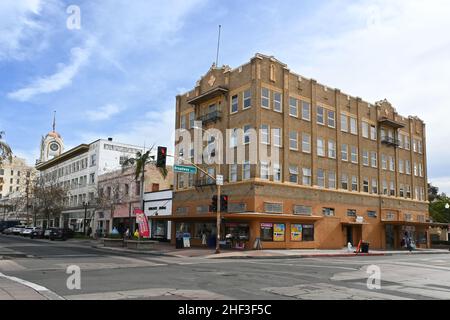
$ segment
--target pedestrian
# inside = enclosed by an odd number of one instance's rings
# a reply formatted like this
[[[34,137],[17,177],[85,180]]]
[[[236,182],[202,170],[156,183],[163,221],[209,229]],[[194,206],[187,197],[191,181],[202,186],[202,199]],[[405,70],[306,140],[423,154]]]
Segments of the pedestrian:
[[[134,237],[137,238],[139,238],[139,232],[137,229],[134,233]]]
[[[207,236],[205,232],[203,232],[202,235],[202,245],[205,246],[207,245]]]
[[[129,238],[130,232],[129,228],[127,228],[125,232],[125,238]]]
[[[408,236],[406,239],[406,245],[409,252],[411,253],[413,249],[412,245],[412,241],[411,237]]]

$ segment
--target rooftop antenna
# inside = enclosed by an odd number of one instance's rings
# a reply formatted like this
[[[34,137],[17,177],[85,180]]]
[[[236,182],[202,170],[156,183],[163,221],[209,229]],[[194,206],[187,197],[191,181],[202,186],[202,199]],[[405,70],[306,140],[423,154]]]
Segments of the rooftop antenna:
[[[216,62],[216,68],[218,68],[219,53],[220,47],[220,43],[221,29],[221,25],[219,25],[218,40],[217,47]]]

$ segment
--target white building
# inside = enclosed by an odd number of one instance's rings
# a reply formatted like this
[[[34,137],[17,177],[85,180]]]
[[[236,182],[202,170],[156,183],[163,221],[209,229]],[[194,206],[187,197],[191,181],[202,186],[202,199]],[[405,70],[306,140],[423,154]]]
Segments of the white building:
[[[147,217],[149,222],[150,234],[151,238],[156,239],[171,240],[171,230],[172,226],[170,221],[154,220],[153,221],[152,217],[157,216],[170,216],[172,213],[172,206],[173,190],[163,190],[165,191],[150,192],[144,193],[144,211]]]
[[[65,208],[60,217],[52,217],[49,222],[43,217],[37,224],[43,226],[67,227],[71,228],[77,232],[82,232],[84,227],[83,222],[86,216],[86,228],[91,228],[94,233],[95,229],[95,222],[93,218],[95,214],[98,189],[98,176],[108,172],[120,169],[123,162],[129,158],[135,157],[137,152],[142,152],[143,148],[137,146],[114,142],[111,138],[107,140],[98,140],[88,144],[82,144],[59,155],[45,162],[41,162],[37,164],[36,168],[46,183],[56,183],[64,187],[69,191],[64,204]]]

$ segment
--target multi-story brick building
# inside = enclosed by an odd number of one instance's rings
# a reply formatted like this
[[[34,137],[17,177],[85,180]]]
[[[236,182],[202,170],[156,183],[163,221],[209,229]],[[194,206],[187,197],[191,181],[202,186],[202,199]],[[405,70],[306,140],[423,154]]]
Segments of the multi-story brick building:
[[[369,241],[372,248],[397,248],[406,232],[414,238],[418,246],[427,246],[429,222],[427,196],[427,177],[425,124],[417,117],[399,115],[391,104],[385,100],[372,104],[291,72],[286,65],[272,57],[258,54],[247,63],[235,69],[214,66],[198,82],[194,89],[176,98],[176,129],[184,128],[192,133],[195,119],[202,121],[203,129],[215,128],[224,133],[226,129],[244,128],[244,143],[247,158],[254,152],[247,143],[249,139],[247,133],[250,128],[258,129],[261,144],[280,146],[280,162],[269,165],[265,162],[203,166],[212,175],[220,173],[226,177],[223,191],[229,198],[228,210],[223,215],[222,238],[234,239],[232,246],[252,248],[257,238],[261,239],[263,248],[341,248],[350,242],[356,245],[360,240]],[[216,193],[216,187],[200,173],[196,175],[177,174],[173,204],[173,215],[168,218],[176,223],[172,238],[177,230],[190,231],[193,245],[201,243],[202,233],[215,234],[215,213],[209,210],[212,195]]]

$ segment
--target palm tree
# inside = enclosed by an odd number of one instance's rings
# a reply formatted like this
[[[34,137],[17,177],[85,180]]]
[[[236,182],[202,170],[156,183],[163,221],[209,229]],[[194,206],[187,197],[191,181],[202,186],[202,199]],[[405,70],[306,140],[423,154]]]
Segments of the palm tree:
[[[5,142],[2,139],[5,133],[2,131],[0,131],[0,166],[2,163],[2,161],[7,159],[10,163],[12,160],[12,151],[9,145]]]
[[[122,165],[122,173],[126,169],[131,166],[135,166],[135,180],[140,182],[140,206],[142,211],[144,211],[144,203],[143,199],[144,195],[144,191],[145,169],[146,165],[150,163],[154,163],[154,156],[151,156],[150,154],[154,147],[154,144],[149,150],[143,153],[139,152],[136,153],[136,157],[127,159]],[[168,173],[166,168],[158,168],[162,176],[166,178]]]

